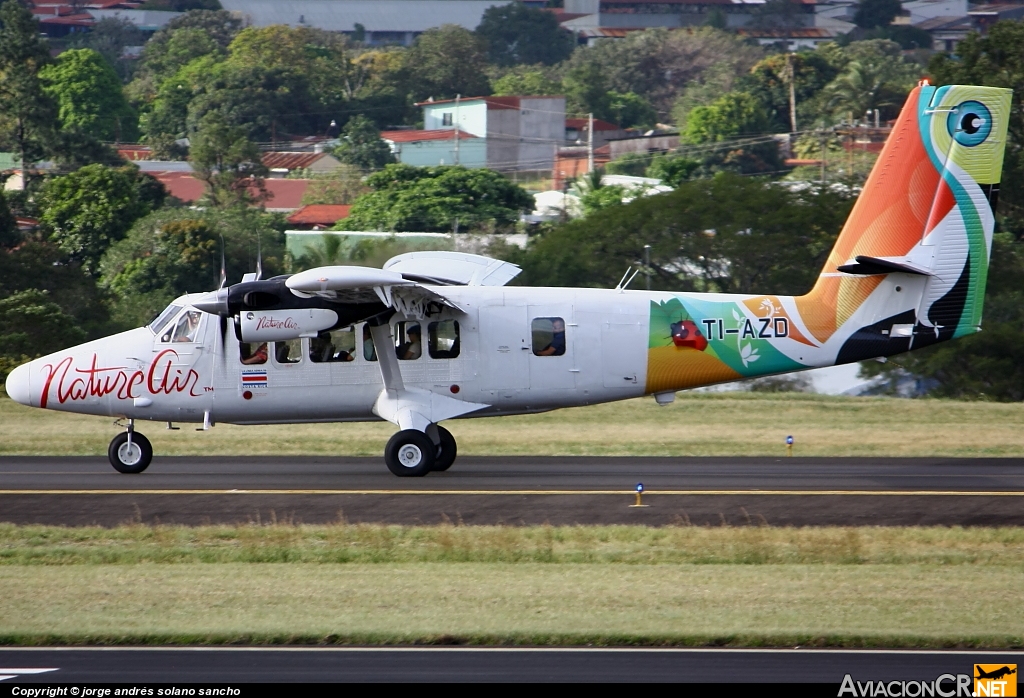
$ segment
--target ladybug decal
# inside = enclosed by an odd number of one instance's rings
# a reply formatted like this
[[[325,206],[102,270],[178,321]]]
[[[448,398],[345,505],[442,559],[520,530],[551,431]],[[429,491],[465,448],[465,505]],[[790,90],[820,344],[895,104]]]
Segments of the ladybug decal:
[[[708,341],[701,333],[696,324],[691,320],[684,320],[671,324],[671,337],[673,342],[676,347],[689,347],[700,351],[704,351],[708,345]]]

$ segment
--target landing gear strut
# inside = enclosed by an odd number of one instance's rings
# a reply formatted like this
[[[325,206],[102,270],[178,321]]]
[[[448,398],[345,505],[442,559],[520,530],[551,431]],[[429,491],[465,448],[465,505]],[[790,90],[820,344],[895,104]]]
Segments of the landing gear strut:
[[[134,430],[134,420],[129,420],[128,430],[114,437],[108,448],[108,457],[112,465],[118,472],[126,474],[134,474],[143,472],[150,464],[153,454],[152,446],[147,438]]]

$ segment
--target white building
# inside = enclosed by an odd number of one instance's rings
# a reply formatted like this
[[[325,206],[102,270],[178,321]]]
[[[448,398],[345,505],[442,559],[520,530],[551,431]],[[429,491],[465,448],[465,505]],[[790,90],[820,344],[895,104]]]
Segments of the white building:
[[[456,128],[484,140],[486,144],[486,168],[507,172],[550,172],[553,166],[556,150],[564,142],[566,131],[565,96],[507,96],[503,97],[474,97],[456,100],[428,101],[417,104],[423,109],[425,131]]]

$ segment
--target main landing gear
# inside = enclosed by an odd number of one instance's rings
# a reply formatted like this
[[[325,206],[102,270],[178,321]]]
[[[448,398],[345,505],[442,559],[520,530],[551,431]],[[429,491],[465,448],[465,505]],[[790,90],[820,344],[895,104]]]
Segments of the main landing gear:
[[[134,474],[143,472],[150,464],[153,454],[152,446],[146,437],[134,430],[134,420],[130,420],[127,430],[114,437],[108,448],[108,457],[112,465],[118,472],[126,474]]]
[[[445,471],[454,463],[457,453],[457,447],[455,439],[449,431],[442,426],[432,425],[426,433],[413,429],[403,430],[393,435],[386,446],[384,455],[387,467],[395,475],[401,477],[421,477],[432,471]],[[435,429],[437,433],[437,442],[427,434]]]

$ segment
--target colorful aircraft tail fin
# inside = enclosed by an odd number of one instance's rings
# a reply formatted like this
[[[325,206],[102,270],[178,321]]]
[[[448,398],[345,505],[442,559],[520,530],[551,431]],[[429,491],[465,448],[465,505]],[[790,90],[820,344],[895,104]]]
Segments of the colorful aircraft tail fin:
[[[938,87],[923,84],[912,91],[812,291],[796,301],[808,329],[823,344],[834,338],[843,341],[836,364],[894,353],[979,331],[983,302],[1012,92],[1008,89],[958,85]]]

